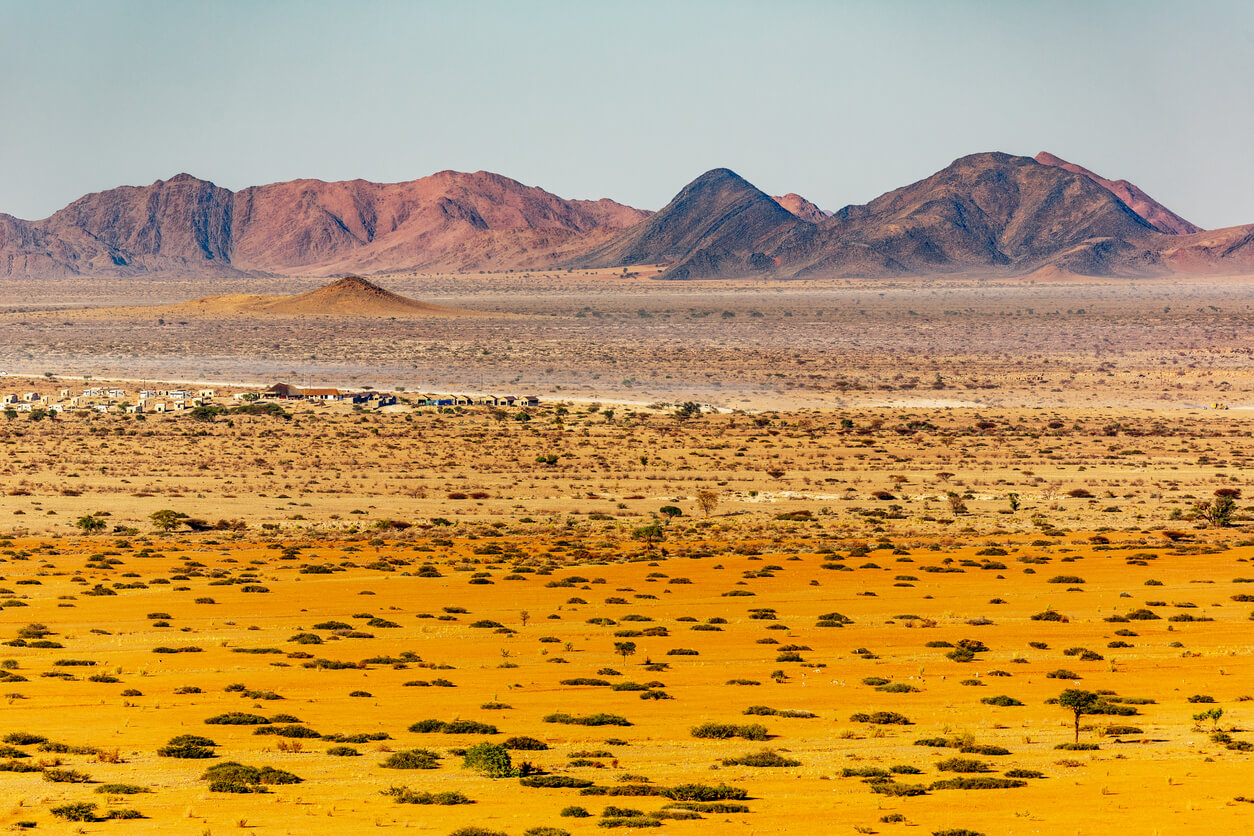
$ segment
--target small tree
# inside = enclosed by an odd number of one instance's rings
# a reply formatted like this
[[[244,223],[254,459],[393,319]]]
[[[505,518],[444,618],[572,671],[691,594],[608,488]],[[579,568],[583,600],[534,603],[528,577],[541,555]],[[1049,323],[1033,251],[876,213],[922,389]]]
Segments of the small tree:
[[[1078,744],[1081,717],[1087,714],[1092,714],[1100,702],[1100,696],[1093,692],[1076,689],[1066,689],[1060,695],[1058,699],[1059,706],[1071,711],[1074,717],[1075,740]]]
[[[1011,492],[1007,497],[1011,512],[1017,512],[1021,505],[1021,499],[1019,494]]]
[[[677,420],[682,422],[694,417],[699,417],[702,413],[701,406],[695,402],[690,401],[682,403],[673,413],[673,417]]]
[[[1224,714],[1223,708],[1213,708],[1201,713],[1193,715],[1193,719],[1199,724],[1207,720],[1211,721],[1211,731],[1219,731],[1219,722]]]
[[[635,643],[630,641],[614,642],[615,651],[623,658],[625,664],[628,657],[632,655],[636,652],[637,647]]]
[[[668,524],[672,519],[683,515],[682,509],[676,506],[670,505],[660,507],[659,512]]]
[[[150,517],[154,527],[162,531],[170,531],[177,527],[181,521],[187,518],[187,515],[170,509],[162,509],[151,514]]]
[[[519,616],[521,624],[525,627],[529,621],[531,617],[529,611],[525,610],[520,610]]]
[[[953,491],[948,491],[947,497],[950,507],[952,513],[956,516],[968,513],[966,503],[959,494]]]
[[[1211,527],[1226,527],[1232,524],[1233,519],[1236,509],[1236,500],[1240,495],[1240,490],[1235,488],[1221,488],[1215,491],[1214,499],[1199,504],[1197,508],[1198,513]]]
[[[90,514],[81,517],[76,520],[75,525],[85,533],[89,534],[97,532],[105,528],[106,522],[102,519]]]
[[[708,516],[717,508],[720,498],[718,492],[710,489],[702,489],[697,491],[696,496],[696,500],[704,515]]]
[[[647,548],[652,549],[655,543],[663,539],[664,533],[662,526],[656,522],[636,529],[632,533],[633,538],[644,542]]]

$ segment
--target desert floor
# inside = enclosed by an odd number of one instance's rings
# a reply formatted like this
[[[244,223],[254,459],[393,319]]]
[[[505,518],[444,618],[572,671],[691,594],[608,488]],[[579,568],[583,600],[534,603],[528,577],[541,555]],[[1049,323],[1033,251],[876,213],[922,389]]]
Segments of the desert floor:
[[[91,301],[55,294],[0,316],[5,393],[79,387],[70,377],[364,383],[422,391],[534,390],[545,402],[529,410],[285,403],[283,415],[130,415],[0,416],[0,676],[6,695],[0,727],[0,825],[46,832],[349,833],[397,828],[443,836],[469,826],[502,833],[748,833],[1241,833],[1254,815],[1253,518],[1242,495],[1253,459],[1246,321],[1254,294],[1237,281],[1172,287],[1139,282],[1122,297],[1106,285],[925,287],[934,305],[892,287],[651,287],[636,279],[590,276],[509,302],[517,276],[479,277],[473,293],[451,279],[397,277],[391,288],[439,304],[515,314],[478,321],[150,320],[151,315],[48,308]],[[509,751],[512,766],[542,775],[490,777],[462,761],[476,744],[527,744]],[[204,772],[221,761],[287,771],[301,782],[212,784]],[[1051,702],[1069,687],[1099,694],[1098,712],[1081,715],[1078,749],[1071,712]],[[1218,492],[1237,496],[1230,519],[1206,520]],[[385,760],[418,748],[428,769],[394,769]],[[215,745],[166,750],[178,735],[205,736]],[[690,400],[722,408],[694,416],[675,409]]]
[[[495,314],[491,316],[386,318],[241,316],[200,312],[191,307],[84,310],[85,306],[164,305],[206,296],[246,292],[291,293],[311,290],[323,280],[65,280],[43,283],[37,293],[17,282],[0,280],[0,372],[114,378],[355,386],[426,391],[529,393],[550,399],[615,401],[642,404],[689,401],[748,410],[858,406],[943,406],[1203,407],[1215,402],[1254,406],[1248,335],[1254,314],[1254,284],[1239,278],[1027,282],[958,277],[894,282],[657,282],[639,274],[597,274],[402,275],[375,278],[390,290],[423,301]]]

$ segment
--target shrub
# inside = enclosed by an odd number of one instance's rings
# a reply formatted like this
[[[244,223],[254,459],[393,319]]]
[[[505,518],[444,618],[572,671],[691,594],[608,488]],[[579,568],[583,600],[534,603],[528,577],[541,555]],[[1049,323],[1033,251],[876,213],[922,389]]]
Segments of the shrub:
[[[734,800],[745,800],[749,797],[747,791],[741,788],[723,784],[715,786],[700,784],[680,784],[665,790],[661,793],[673,801],[687,801],[704,802]]]
[[[693,737],[703,739],[726,739],[737,737],[748,740],[766,740],[768,736],[766,728],[760,724],[741,725],[707,722],[691,728],[690,732]]]
[[[422,792],[415,792],[405,787],[399,786],[394,786],[380,792],[381,794],[390,797],[397,803],[403,804],[436,805],[449,806],[475,803],[460,792],[442,792],[438,793]]]
[[[734,758],[726,758],[721,761],[724,766],[744,766],[765,768],[786,767],[794,767],[802,765],[800,761],[785,757],[770,749],[764,749],[756,753],[751,753]]]
[[[592,786],[593,782],[589,780],[560,775],[540,775],[520,778],[520,784],[525,787],[538,788],[569,788],[580,789]]]
[[[980,773],[993,771],[988,765],[978,760],[966,758],[950,758],[936,763],[936,768],[941,771],[947,771],[959,773]]]
[[[604,726],[608,725],[621,726],[632,726],[631,722],[618,715],[603,713],[599,713],[591,715],[578,716],[561,713],[556,713],[544,716],[542,722],[590,726]]]
[[[208,724],[225,725],[263,725],[270,724],[272,721],[263,716],[259,715],[241,712],[230,712],[205,719],[204,723]]]
[[[75,802],[53,807],[48,811],[54,816],[68,821],[83,822],[92,822],[96,820],[95,811],[97,804],[90,802]]]
[[[871,789],[874,793],[902,797],[910,797],[923,795],[927,793],[927,787],[922,785],[910,784],[901,784],[891,781],[882,781],[871,785]]]
[[[95,792],[100,794],[117,795],[127,795],[153,792],[150,788],[138,785],[121,783],[114,783],[112,784],[103,784],[95,788]]]
[[[1043,773],[1037,770],[1025,769],[1019,768],[1009,770],[1004,773],[1006,777],[1017,779],[1035,779],[1043,777]]]
[[[911,725],[912,723],[908,718],[898,712],[878,711],[869,714],[865,713],[856,713],[850,716],[850,722],[865,723],[879,725]]]
[[[463,768],[473,769],[490,778],[502,778],[516,775],[517,771],[513,767],[509,751],[504,745],[488,743],[479,743],[467,750],[463,757]]]
[[[87,783],[91,782],[91,777],[87,774],[80,771],[68,769],[46,768],[42,772],[45,781],[57,783]]]
[[[506,739],[501,745],[510,750],[521,751],[541,751],[549,749],[548,744],[533,737],[523,736],[515,736]]]
[[[981,703],[991,705],[1004,707],[1015,706],[1021,706],[1025,705],[1021,701],[1005,695],[981,698]]]
[[[409,727],[409,731],[415,733],[477,734],[498,734],[499,730],[495,726],[474,721],[462,720],[447,722],[431,719],[416,722]]]
[[[962,776],[933,782],[928,789],[961,789],[965,790],[984,789],[995,789],[1014,788],[1026,786],[1026,782],[1021,780],[985,776],[971,777]]]
[[[439,755],[428,749],[415,749],[391,753],[380,765],[384,768],[395,769],[437,769],[439,765]]]
[[[585,808],[575,805],[571,805],[562,809],[558,814],[563,817],[584,818],[592,816]]]

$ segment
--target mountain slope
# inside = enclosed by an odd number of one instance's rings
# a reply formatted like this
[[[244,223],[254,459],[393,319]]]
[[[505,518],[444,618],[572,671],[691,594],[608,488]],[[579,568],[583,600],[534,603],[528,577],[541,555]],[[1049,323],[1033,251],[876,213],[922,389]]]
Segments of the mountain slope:
[[[1203,231],[1201,228],[1189,222],[1157,202],[1135,185],[1125,180],[1112,181],[1098,175],[1086,168],[1066,161],[1050,153],[1043,151],[1038,153],[1034,159],[1040,164],[1062,168],[1073,173],[1082,174],[1109,191],[1160,232],[1177,235],[1190,234]]]
[[[511,268],[525,264],[550,264],[584,237],[594,243],[646,217],[647,213],[610,201],[570,201],[495,174],[445,171],[419,180],[390,184],[301,180],[248,188],[236,193],[185,174],[144,187],[123,187],[85,196],[49,218],[35,223],[0,215],[0,275],[34,276],[92,275],[284,273],[289,274],[418,269]]]
[[[813,234],[793,234],[774,255],[782,276],[866,276],[920,274],[986,269],[1022,274],[1049,264],[1076,272],[1103,275],[1157,270],[1153,239],[1160,234],[1121,201],[1088,177],[1000,152],[966,156],[928,178],[886,194],[864,205],[844,208],[816,227]]]
[[[766,254],[777,249],[780,242],[799,224],[805,224],[773,199],[728,169],[713,169],[685,186],[667,206],[643,221],[617,234],[602,246],[569,262],[570,266],[593,267],[645,264],[668,264],[661,277],[674,279],[756,274],[772,269],[774,265]]]

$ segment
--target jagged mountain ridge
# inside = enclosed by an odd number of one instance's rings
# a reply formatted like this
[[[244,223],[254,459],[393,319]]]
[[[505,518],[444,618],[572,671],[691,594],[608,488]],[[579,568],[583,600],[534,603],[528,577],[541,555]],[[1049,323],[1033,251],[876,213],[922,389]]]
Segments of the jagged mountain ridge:
[[[147,273],[204,274],[386,272],[401,269],[503,269],[533,263],[548,263],[573,242],[581,246],[644,219],[648,213],[610,201],[567,200],[496,174],[447,171],[405,183],[380,184],[361,180],[338,182],[303,180],[253,187],[234,192],[184,173],[145,187],[123,187],[87,195],[40,222],[0,216],[0,274],[36,277],[62,275],[139,275]]]
[[[1033,159],[991,151],[962,157],[927,178],[830,214],[794,193],[773,198],[727,168],[712,169],[685,187],[656,214],[608,201],[567,200],[496,174],[445,172],[405,183],[299,180],[231,191],[185,174],[144,187],[123,187],[85,196],[41,222],[0,214],[0,275],[40,278],[67,275],[309,275],[378,274],[417,270],[591,268],[660,264],[663,279],[758,277],[773,278],[871,277],[967,273],[1020,276],[1039,271],[1104,276],[1137,276],[1176,272],[1240,272],[1254,270],[1254,225],[1202,232],[1125,181],[1112,181],[1043,152]]]

